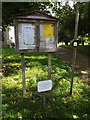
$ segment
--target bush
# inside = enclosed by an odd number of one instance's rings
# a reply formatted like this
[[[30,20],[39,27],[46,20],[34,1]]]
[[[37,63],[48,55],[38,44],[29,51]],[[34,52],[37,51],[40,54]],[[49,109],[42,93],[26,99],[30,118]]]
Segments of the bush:
[[[89,41],[89,34],[88,33],[84,36],[78,36],[77,40],[80,42],[78,43],[84,45],[84,41],[85,42],[89,43],[90,39]]]

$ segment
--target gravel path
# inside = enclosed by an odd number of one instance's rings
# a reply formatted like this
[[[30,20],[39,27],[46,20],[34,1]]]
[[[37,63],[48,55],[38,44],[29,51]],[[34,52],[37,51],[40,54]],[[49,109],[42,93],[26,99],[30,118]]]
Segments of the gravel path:
[[[89,64],[90,56],[88,56],[81,54],[77,52],[76,59],[76,64],[75,71],[79,73],[80,74],[80,78],[84,81],[88,83],[89,87],[90,85],[90,68]],[[72,66],[72,62],[73,50],[67,49],[69,48],[59,47],[55,53],[60,59],[66,62],[66,64],[68,64],[71,68]]]

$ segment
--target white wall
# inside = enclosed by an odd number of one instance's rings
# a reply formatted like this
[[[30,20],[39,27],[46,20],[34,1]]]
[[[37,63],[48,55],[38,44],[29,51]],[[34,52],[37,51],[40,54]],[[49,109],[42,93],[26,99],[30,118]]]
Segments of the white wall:
[[[14,31],[14,27],[12,26],[10,26],[9,35],[9,39],[10,41],[12,36],[12,40],[15,44],[15,38]]]

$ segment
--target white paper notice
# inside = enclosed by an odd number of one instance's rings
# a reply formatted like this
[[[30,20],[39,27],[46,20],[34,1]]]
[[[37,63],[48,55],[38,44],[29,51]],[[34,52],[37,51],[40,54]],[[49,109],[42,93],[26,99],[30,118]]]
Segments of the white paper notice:
[[[43,24],[40,24],[40,37],[43,37]]]
[[[55,43],[54,38],[46,38],[46,48],[55,48]]]
[[[34,26],[30,25],[32,26],[28,25],[30,26],[22,26],[22,30],[23,32],[22,33],[23,41],[25,45],[30,45],[34,44]]]
[[[52,80],[46,80],[44,81],[39,81],[38,84],[37,88],[38,92],[43,92],[48,91],[52,89]]]
[[[27,24],[19,24],[18,27],[19,30],[18,31],[19,47],[19,49],[35,49],[35,24],[31,24],[25,23]]]

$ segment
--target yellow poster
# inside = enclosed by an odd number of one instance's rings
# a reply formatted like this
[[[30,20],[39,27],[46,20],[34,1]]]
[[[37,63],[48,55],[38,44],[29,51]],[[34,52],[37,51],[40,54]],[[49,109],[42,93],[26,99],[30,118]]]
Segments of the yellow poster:
[[[43,38],[53,38],[53,24],[48,23],[44,23],[43,26]]]

